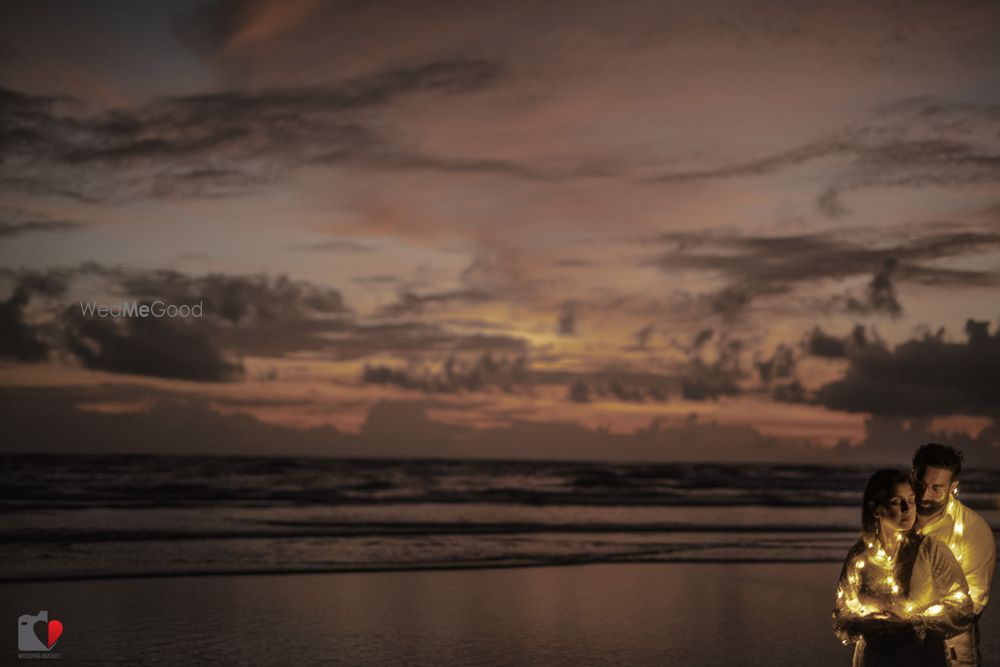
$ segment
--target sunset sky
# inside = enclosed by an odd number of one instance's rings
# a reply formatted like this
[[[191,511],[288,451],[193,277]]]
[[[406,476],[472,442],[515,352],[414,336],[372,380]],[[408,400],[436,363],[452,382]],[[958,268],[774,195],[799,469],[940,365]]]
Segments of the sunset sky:
[[[915,446],[932,439],[959,444],[972,465],[1000,464],[1000,8],[995,2],[436,2],[204,1],[75,3],[30,1],[3,2],[0,15],[0,418],[3,451],[498,457],[744,461],[905,461]],[[205,303],[202,319],[113,320],[82,316],[79,301]]]

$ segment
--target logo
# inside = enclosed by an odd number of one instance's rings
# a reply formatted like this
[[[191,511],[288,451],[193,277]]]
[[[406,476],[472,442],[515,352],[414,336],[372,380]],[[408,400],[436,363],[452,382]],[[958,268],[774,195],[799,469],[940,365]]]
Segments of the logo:
[[[20,616],[18,620],[18,650],[24,652],[50,652],[63,633],[63,625],[61,621],[54,619],[49,619],[47,610],[42,610],[35,615],[25,614]],[[54,658],[59,654],[52,654]]]

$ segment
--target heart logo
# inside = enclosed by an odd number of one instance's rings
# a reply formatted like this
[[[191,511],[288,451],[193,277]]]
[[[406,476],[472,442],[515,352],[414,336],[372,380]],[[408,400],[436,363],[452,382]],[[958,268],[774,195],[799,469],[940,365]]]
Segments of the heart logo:
[[[55,619],[48,621],[37,621],[33,628],[36,637],[45,644],[47,648],[51,649],[62,635],[64,627],[61,621]]]
[[[51,649],[58,640],[63,632],[63,624],[58,620],[50,620],[48,623],[48,637],[47,646]]]

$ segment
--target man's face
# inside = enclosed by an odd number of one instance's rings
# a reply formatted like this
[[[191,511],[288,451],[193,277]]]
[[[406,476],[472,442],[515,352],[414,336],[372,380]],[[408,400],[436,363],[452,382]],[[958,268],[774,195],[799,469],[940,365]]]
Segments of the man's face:
[[[917,513],[922,516],[933,516],[944,509],[951,494],[958,485],[957,480],[953,480],[951,471],[946,468],[929,466],[921,469],[914,469],[913,474],[914,487],[917,501]]]

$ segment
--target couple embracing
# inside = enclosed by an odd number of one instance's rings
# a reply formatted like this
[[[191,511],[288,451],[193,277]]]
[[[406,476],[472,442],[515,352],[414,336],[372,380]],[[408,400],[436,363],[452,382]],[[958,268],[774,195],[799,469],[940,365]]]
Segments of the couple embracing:
[[[834,613],[834,632],[846,644],[855,643],[853,667],[905,666],[933,667],[980,666],[978,619],[989,600],[990,585],[996,561],[996,546],[990,526],[956,498],[963,459],[962,453],[949,446],[928,443],[917,450],[910,473],[891,469],[879,470],[868,480],[862,500],[862,537],[849,551],[838,583]]]

